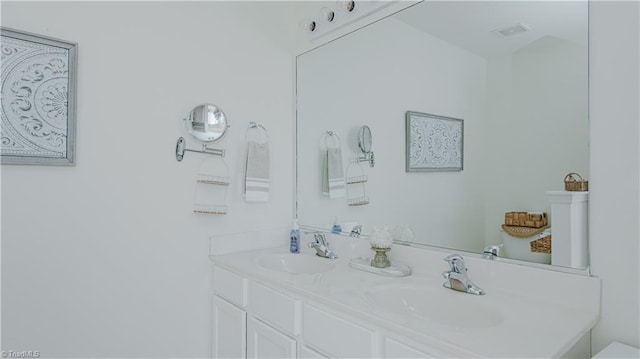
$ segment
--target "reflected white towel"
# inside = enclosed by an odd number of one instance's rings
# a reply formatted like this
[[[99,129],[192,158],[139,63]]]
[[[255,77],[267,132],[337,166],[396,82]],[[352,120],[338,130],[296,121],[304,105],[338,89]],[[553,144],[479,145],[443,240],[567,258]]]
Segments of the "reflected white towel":
[[[269,152],[268,143],[258,143],[254,141],[249,141],[247,155],[246,164],[245,179],[244,194],[246,202],[267,202],[269,199],[270,176],[269,163]]]
[[[332,199],[345,197],[346,193],[346,187],[343,168],[341,148],[328,148],[325,156],[324,163],[322,183],[322,193]]]

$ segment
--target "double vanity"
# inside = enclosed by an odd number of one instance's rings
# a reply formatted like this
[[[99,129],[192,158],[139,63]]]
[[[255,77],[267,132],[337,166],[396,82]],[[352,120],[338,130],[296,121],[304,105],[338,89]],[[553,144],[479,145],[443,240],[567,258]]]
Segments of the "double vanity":
[[[395,245],[388,254],[390,261],[410,266],[413,274],[403,277],[392,277],[354,269],[349,265],[351,258],[373,257],[367,240],[331,234],[326,235],[336,259],[322,258],[305,245],[313,241],[313,233],[303,233],[301,254],[291,254],[287,246],[238,253],[210,256],[213,263],[213,356],[229,358],[257,357],[310,358],[359,357],[363,358],[474,357],[543,357],[547,358],[589,354],[588,333],[598,320],[600,300],[600,279],[584,275],[530,267],[498,260],[491,260],[469,254],[463,255],[470,279],[485,291],[485,295],[476,295],[445,288],[443,275],[450,267],[443,259],[453,253],[435,248]]]

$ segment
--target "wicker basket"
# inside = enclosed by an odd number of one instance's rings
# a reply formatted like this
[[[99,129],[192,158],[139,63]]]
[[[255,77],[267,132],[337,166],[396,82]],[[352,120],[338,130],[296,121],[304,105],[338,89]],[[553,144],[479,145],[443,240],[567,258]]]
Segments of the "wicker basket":
[[[529,243],[530,245],[531,252],[536,253],[541,253],[550,254],[551,252],[551,243],[552,237],[553,236],[549,235],[547,236],[531,242]]]
[[[583,179],[579,174],[575,173],[569,173],[564,177],[565,189],[567,191],[588,191],[588,181]]]
[[[545,213],[514,212],[506,212],[505,215],[505,220],[504,224],[508,226],[526,227],[535,228],[539,228],[546,227],[548,223],[547,214]]]
[[[550,227],[533,228],[529,227],[513,226],[502,225],[501,228],[509,235],[518,238],[529,238],[533,236],[538,235]]]
[[[551,239],[552,231],[550,227],[544,228],[512,227],[502,225],[502,235],[503,248],[507,257],[532,262],[544,264],[551,264]]]

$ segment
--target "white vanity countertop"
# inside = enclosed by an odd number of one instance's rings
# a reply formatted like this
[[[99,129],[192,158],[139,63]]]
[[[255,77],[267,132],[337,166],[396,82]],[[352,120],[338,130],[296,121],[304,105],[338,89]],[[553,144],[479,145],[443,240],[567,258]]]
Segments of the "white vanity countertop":
[[[334,260],[315,257],[313,249],[304,246],[299,254],[290,254],[287,246],[239,253],[210,256],[216,265],[246,276],[281,288],[416,341],[451,354],[466,357],[559,357],[567,351],[595,325],[599,317],[600,282],[597,278],[534,268],[478,258],[465,258],[470,279],[485,291],[487,295],[479,296],[459,292],[442,287],[443,280],[441,273],[448,268],[442,258],[453,252],[394,246],[389,255],[391,261],[401,262],[412,267],[413,275],[406,277],[387,277],[354,269],[349,266],[349,260],[354,257],[373,256],[364,240],[330,236],[331,247],[340,257]],[[332,268],[316,274],[293,274],[266,268],[260,264],[261,258],[278,255],[303,257],[311,261],[332,261]],[[402,308],[400,292],[407,288],[424,293],[424,299],[416,302],[417,313]],[[383,307],[371,300],[377,291],[385,292],[394,294],[387,297],[387,305]]]

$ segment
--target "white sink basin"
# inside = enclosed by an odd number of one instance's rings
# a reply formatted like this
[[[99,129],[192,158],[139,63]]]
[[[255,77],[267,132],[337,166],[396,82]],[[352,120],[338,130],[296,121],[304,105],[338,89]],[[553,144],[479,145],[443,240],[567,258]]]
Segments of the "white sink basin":
[[[495,326],[503,322],[504,318],[500,310],[491,306],[491,298],[487,296],[479,296],[455,291],[433,284],[431,288],[424,284],[419,286],[410,282],[409,284],[390,284],[376,286],[366,291],[365,295],[371,303],[383,310],[408,318],[432,321],[445,326],[460,328],[485,328]]]
[[[259,256],[258,263],[261,267],[268,269],[293,274],[312,274],[324,272],[331,270],[336,266],[332,259],[327,259],[318,257],[312,254],[305,254],[301,253],[297,254],[285,253],[270,253]]]

